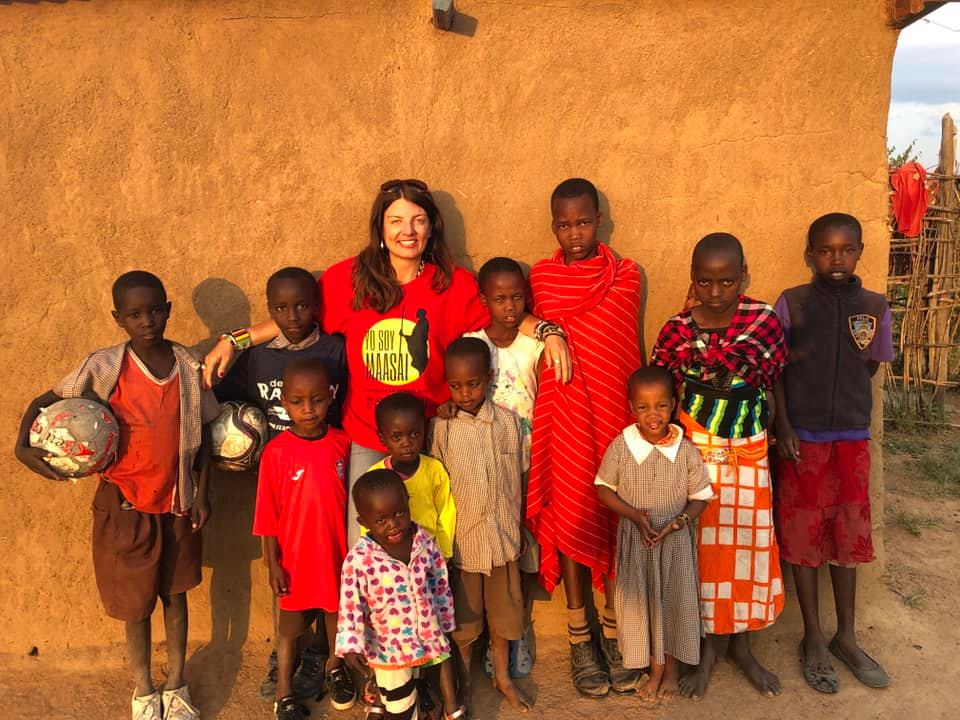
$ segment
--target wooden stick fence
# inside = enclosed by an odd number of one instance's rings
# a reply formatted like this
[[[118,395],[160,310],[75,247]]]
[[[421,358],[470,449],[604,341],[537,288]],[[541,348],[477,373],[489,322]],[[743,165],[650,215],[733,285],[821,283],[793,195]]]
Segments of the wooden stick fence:
[[[928,205],[921,233],[917,238],[893,238],[891,244],[887,292],[895,318],[895,341],[899,344],[901,367],[899,373],[892,364],[886,369],[888,413],[900,417],[906,412],[921,417],[941,417],[946,390],[959,384],[949,378],[957,372],[960,323],[960,212],[960,177],[956,173],[956,126],[948,113],[943,117],[939,169],[926,176],[937,183],[936,203]]]

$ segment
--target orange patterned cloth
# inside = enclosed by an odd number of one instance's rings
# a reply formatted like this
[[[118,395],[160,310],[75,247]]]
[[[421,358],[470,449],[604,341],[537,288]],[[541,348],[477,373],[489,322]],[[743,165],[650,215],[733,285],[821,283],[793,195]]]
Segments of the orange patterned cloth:
[[[710,433],[685,413],[680,413],[680,420],[694,445],[698,448],[708,469],[715,500],[711,501],[698,520],[697,534],[701,617],[706,632],[712,634],[730,634],[762,629],[772,624],[783,609],[784,595],[778,548],[773,528],[772,505],[766,433],[746,438],[728,439]]]

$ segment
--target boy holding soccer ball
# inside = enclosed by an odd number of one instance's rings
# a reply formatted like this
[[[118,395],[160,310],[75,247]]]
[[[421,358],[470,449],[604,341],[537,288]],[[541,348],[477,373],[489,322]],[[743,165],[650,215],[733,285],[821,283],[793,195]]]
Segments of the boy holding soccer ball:
[[[341,430],[341,410],[347,382],[347,366],[344,339],[339,335],[331,335],[322,331],[316,321],[320,302],[316,281],[310,272],[300,267],[286,267],[270,275],[265,288],[268,311],[281,333],[269,343],[244,349],[221,383],[213,389],[219,401],[241,401],[256,404],[267,416],[269,439],[275,438],[292,425],[291,419],[281,402],[284,372],[291,363],[299,359],[318,360],[326,368],[330,381],[330,403],[324,420],[333,427]],[[324,663],[329,652],[324,643],[325,635],[321,621],[311,642],[301,649],[299,665],[293,678],[293,694],[300,699],[318,696],[323,693],[325,680]],[[273,701],[277,690],[278,656],[275,647],[269,656],[267,673],[260,687],[260,698]],[[244,331],[238,331],[228,336],[238,348],[245,348]],[[274,596],[273,608],[274,636],[279,637],[279,609]],[[264,558],[269,555],[264,546]]]
[[[62,479],[44,462],[45,451],[29,446],[29,429],[41,409],[62,398],[92,397],[110,408],[119,423],[120,439],[116,460],[103,472],[93,500],[94,521],[92,543],[96,582],[106,614],[125,622],[127,653],[135,684],[131,706],[133,720],[195,720],[199,717],[183,679],[188,627],[186,592],[201,582],[201,529],[211,514],[207,492],[209,446],[202,428],[218,416],[218,405],[211,392],[202,389],[200,362],[184,347],[163,337],[171,307],[160,279],[145,271],[131,271],[120,276],[113,285],[114,321],[130,338],[125,343],[93,352],[50,391],[33,400],[25,414],[17,440],[16,455],[29,469],[49,479]],[[151,676],[151,617],[158,597],[163,607],[169,670],[162,690],[155,689]]]

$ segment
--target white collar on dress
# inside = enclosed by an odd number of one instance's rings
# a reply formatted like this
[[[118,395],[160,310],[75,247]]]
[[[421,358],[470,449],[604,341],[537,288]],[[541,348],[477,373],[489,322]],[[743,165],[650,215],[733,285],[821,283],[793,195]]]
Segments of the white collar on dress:
[[[643,438],[636,424],[632,424],[623,430],[623,436],[629,450],[638,464],[642,463],[654,449],[658,450],[671,462],[675,462],[683,437],[683,432],[681,428],[674,424],[669,425],[677,433],[674,441],[667,445],[653,445]]]

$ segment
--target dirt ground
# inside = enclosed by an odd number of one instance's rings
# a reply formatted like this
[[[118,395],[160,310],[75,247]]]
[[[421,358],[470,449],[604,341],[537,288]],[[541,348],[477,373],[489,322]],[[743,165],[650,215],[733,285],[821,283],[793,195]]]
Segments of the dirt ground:
[[[902,710],[927,720],[955,717],[960,706],[954,693],[960,682],[960,666],[956,661],[960,636],[956,629],[955,599],[960,593],[956,559],[960,554],[960,469],[956,447],[960,429],[922,435],[896,429],[886,434],[886,518],[876,526],[885,534],[887,558],[882,576],[878,567],[863,582],[858,604],[860,633],[864,646],[885,664],[893,679],[892,687],[881,692],[861,686],[845,668],[838,666],[842,690],[835,696],[821,696],[804,685],[797,657],[800,621],[790,582],[787,607],[778,623],[755,639],[756,654],[782,677],[784,691],[775,699],[761,699],[732,667],[721,661],[706,698],[698,704],[677,698],[645,712],[648,717],[692,718],[707,715],[763,720],[800,717],[887,718]],[[119,646],[101,650],[0,656],[0,716],[8,718],[41,717],[51,720],[98,717],[125,718],[131,689],[123,664],[123,649]],[[256,697],[268,643],[259,648],[252,638],[240,651],[218,642],[192,644],[187,673],[193,695],[204,718],[254,719],[271,717],[270,706]],[[635,697],[610,697],[601,701],[579,698],[568,681],[566,643],[558,632],[538,634],[538,658],[533,675],[521,684],[536,700],[531,716],[571,720],[635,712],[644,708]],[[476,704],[480,720],[515,717],[478,676]],[[561,603],[557,599],[537,605],[535,619],[541,627],[560,628]],[[827,629],[833,627],[832,603],[824,582],[822,600]],[[323,702],[312,706],[312,719],[338,716]],[[155,677],[162,677],[163,644],[155,652]],[[341,715],[351,720],[361,717],[359,710]]]

